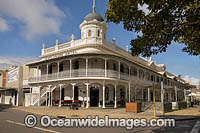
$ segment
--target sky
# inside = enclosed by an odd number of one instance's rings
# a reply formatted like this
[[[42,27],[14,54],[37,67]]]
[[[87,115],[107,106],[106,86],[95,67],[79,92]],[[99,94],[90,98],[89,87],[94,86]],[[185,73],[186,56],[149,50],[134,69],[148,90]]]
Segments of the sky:
[[[19,65],[36,60],[38,60],[41,53],[42,44],[45,43],[47,48],[48,47],[55,45],[55,41],[57,40],[61,43],[69,41],[72,34],[74,34],[76,39],[80,39],[80,32],[79,25],[82,23],[83,19],[87,14],[92,12],[92,0],[24,0],[1,0],[0,3],[0,69],[5,69],[12,65]],[[158,64],[166,64],[167,71],[168,71],[177,75],[181,75],[185,79],[189,81],[193,84],[197,84],[200,79],[200,56],[189,56],[188,54],[181,51],[183,44],[174,43],[168,48],[166,53],[164,53],[152,56],[152,59]],[[136,34],[132,32],[125,31],[122,24],[106,23],[108,26],[107,35],[106,39],[110,41],[114,38],[116,38],[116,44],[125,49],[126,46],[129,45],[131,39],[135,38]],[[96,0],[96,12],[100,14],[105,18],[105,12],[107,8],[107,4],[108,0]],[[147,12],[145,8],[141,7]]]

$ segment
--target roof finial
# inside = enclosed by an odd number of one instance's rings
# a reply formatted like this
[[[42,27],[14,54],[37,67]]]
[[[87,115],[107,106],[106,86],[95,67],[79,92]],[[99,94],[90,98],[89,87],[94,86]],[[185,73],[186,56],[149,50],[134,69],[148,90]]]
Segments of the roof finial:
[[[93,13],[95,13],[95,0],[93,0]]]

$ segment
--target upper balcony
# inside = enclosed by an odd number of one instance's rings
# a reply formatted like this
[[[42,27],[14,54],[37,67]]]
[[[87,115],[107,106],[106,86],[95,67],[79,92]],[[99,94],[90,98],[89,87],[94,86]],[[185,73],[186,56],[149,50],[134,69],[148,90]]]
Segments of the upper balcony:
[[[128,74],[124,73],[119,73],[118,71],[110,70],[98,69],[79,69],[75,70],[68,70],[60,72],[58,72],[50,74],[46,74],[36,77],[30,77],[29,79],[29,83],[35,83],[51,81],[61,80],[74,79],[74,78],[78,79],[87,78],[91,78],[95,79],[96,78],[100,78],[104,79],[104,78],[124,80],[127,81],[130,79]]]

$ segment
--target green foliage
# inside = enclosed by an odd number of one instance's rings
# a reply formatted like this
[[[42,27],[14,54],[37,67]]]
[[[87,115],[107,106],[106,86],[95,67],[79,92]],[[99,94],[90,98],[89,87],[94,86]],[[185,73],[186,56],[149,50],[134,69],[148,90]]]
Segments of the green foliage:
[[[144,56],[149,56],[163,52],[165,52],[167,48],[173,41],[182,44],[186,44],[182,51],[186,52],[190,55],[200,55],[200,0],[109,0],[108,4],[108,8],[106,12],[106,20],[109,22],[119,23],[123,23],[124,27],[127,31],[133,31],[138,33],[137,37],[133,39],[130,43],[132,47],[131,50],[133,55],[137,55],[141,54]],[[148,12],[146,13],[138,6],[147,6]]]

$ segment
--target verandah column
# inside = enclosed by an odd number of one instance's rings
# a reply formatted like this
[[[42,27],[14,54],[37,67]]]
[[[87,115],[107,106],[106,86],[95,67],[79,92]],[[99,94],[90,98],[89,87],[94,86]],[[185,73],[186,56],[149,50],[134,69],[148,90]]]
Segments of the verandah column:
[[[86,57],[86,78],[88,74],[88,57]]]
[[[51,97],[50,91],[51,92],[50,88],[51,90],[51,85],[48,85],[49,98],[48,102],[48,106],[50,106],[50,98],[51,100],[50,96]]]
[[[87,97],[86,102],[86,108],[89,108],[89,93],[88,95],[89,91],[88,93],[89,89],[89,83],[85,83],[86,87],[86,99]]]
[[[150,94],[151,92],[150,93],[150,88],[148,88],[148,102],[152,101],[151,100]]]
[[[62,92],[62,88],[64,84],[59,84],[60,89],[59,102],[59,107],[61,107],[61,98]]]
[[[76,83],[72,83],[71,85],[72,85],[73,96],[72,97],[73,103],[74,101],[74,91]]]
[[[37,87],[39,88],[39,95],[38,106],[40,106],[40,102],[41,94],[41,86]]]
[[[102,108],[105,108],[105,82],[103,82],[103,101],[102,105],[103,103]]]
[[[117,84],[115,82],[115,97],[114,108],[117,108]]]

